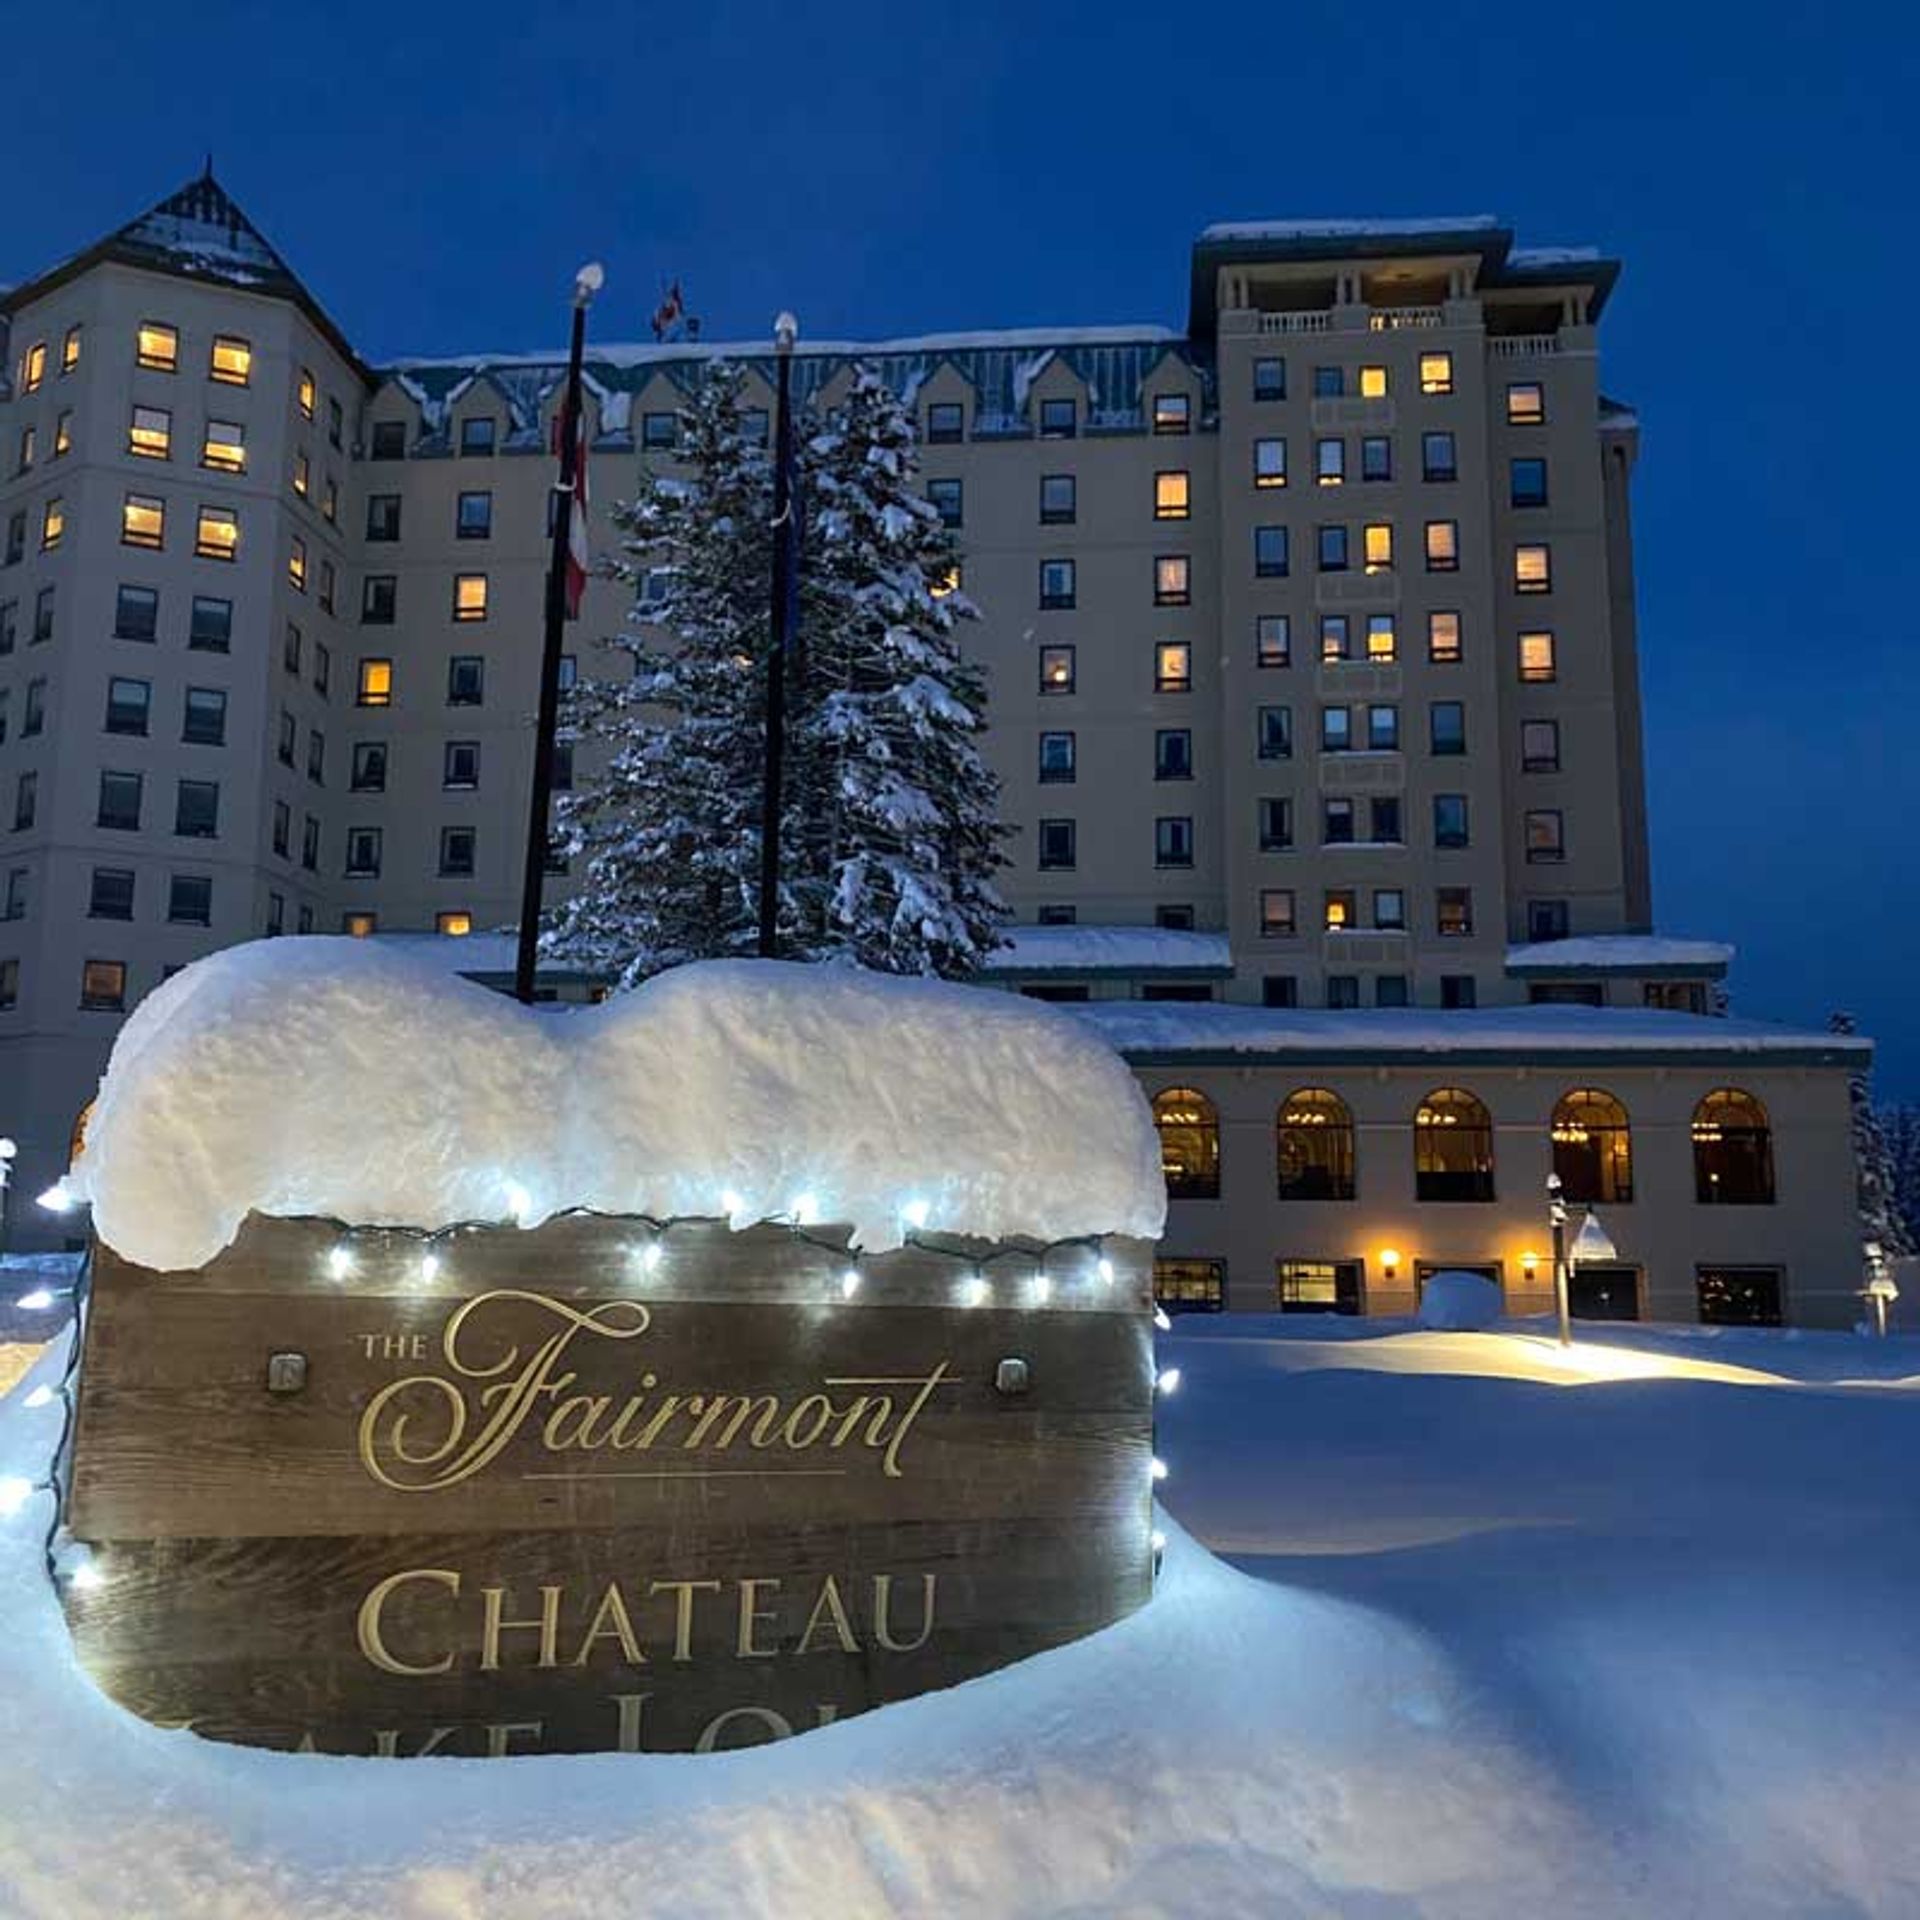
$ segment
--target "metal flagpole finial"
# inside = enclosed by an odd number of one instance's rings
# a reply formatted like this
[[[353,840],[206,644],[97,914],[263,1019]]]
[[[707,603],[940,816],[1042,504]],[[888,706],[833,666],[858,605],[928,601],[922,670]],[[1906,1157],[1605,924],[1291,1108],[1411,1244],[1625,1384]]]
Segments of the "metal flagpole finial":
[[[798,336],[799,324],[796,316],[790,310],[783,310],[776,318],[774,324],[774,338],[777,351],[788,354],[792,351]]]
[[[604,287],[605,269],[599,262],[588,262],[577,271],[574,284],[574,304],[582,308]]]

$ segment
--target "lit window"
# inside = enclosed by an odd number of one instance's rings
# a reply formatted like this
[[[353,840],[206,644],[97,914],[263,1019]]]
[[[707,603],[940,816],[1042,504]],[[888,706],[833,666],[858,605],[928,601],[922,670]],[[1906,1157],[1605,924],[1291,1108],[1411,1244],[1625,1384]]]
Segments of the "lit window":
[[[1453,393],[1453,362],[1450,352],[1428,352],[1421,355],[1419,361],[1419,373],[1421,392],[1426,395],[1444,395]]]
[[[56,418],[53,448],[53,454],[56,459],[71,451],[72,441],[72,413],[70,409],[61,411]]]
[[[1254,483],[1257,488],[1268,489],[1284,487],[1287,483],[1286,442],[1282,437],[1262,437],[1253,442],[1254,464]]]
[[[1393,570],[1393,529],[1390,523],[1367,523],[1363,529],[1363,552],[1365,573],[1373,575]]]
[[[456,622],[466,623],[486,620],[488,610],[488,577],[484,574],[461,574],[455,576],[453,596],[453,617]]]
[[[159,550],[164,544],[165,505],[159,498],[129,494],[123,502],[122,543],[131,546]]]
[[[363,658],[359,663],[357,683],[356,704],[362,707],[387,707],[393,703],[393,661],[389,658]]]
[[[1262,889],[1260,896],[1260,931],[1263,937],[1289,937],[1294,935],[1296,928],[1294,892],[1290,889]]]
[[[22,358],[20,387],[23,395],[31,394],[39,390],[44,380],[47,362],[48,350],[45,342],[38,342],[28,347]]]
[[[1056,645],[1041,648],[1039,656],[1039,690],[1044,694],[1070,694],[1075,690],[1076,674],[1075,649],[1070,645]]]
[[[1290,665],[1290,618],[1282,613],[1256,616],[1256,664],[1263,668],[1283,668]]]
[[[1186,520],[1190,513],[1190,475],[1185,469],[1156,472],[1154,492],[1154,517],[1158,520]]]
[[[41,551],[52,551],[60,545],[64,534],[64,503],[62,498],[55,497],[46,501],[43,507],[40,545]]]
[[[211,420],[206,423],[201,462],[204,467],[230,473],[244,473],[246,463],[245,428],[241,423]]]
[[[436,933],[452,937],[468,937],[472,932],[472,915],[464,910],[439,911],[436,915]]]
[[[178,364],[178,330],[170,325],[149,322],[141,324],[137,331],[137,366],[148,370],[176,372]]]
[[[1157,555],[1154,562],[1154,603],[1161,606],[1188,605],[1191,598],[1191,577],[1190,558],[1185,555]]]
[[[1357,919],[1357,904],[1355,892],[1347,889],[1330,889],[1325,892],[1323,918],[1326,930],[1332,932],[1349,930],[1355,926]]]
[[[307,550],[303,539],[295,535],[290,544],[287,569],[289,584],[297,591],[304,593],[307,589],[308,573]]]
[[[1324,487],[1342,485],[1345,478],[1344,441],[1337,438],[1321,438],[1315,442],[1315,471],[1317,484]]]
[[[1431,572],[1457,572],[1459,559],[1457,522],[1449,520],[1427,522],[1425,526],[1425,556],[1427,570]]]
[[[377,917],[373,912],[357,911],[344,914],[342,920],[343,932],[350,937],[365,938],[373,935],[377,927]]]
[[[1551,590],[1551,570],[1550,549],[1545,543],[1516,546],[1514,553],[1514,589],[1520,593],[1544,593]]]
[[[166,461],[170,456],[171,412],[165,409],[141,406],[132,408],[128,438],[128,451],[135,456]]]
[[[1470,890],[1463,888],[1441,888],[1436,891],[1437,933],[1443,937],[1466,937],[1471,935],[1473,929]]]
[[[1359,388],[1361,396],[1367,398],[1385,397],[1389,392],[1388,371],[1384,366],[1362,366],[1359,371]]]
[[[309,421],[314,420],[317,391],[315,377],[309,369],[301,368],[298,378],[296,392],[298,410],[303,418]]]
[[[1543,386],[1537,382],[1511,383],[1507,390],[1507,419],[1510,424],[1523,425],[1542,424],[1546,418]]]
[[[1189,395],[1182,393],[1160,393],[1153,397],[1153,432],[1157,435],[1184,435],[1189,431],[1191,419],[1191,401]]]
[[[198,511],[194,552],[196,556],[230,562],[236,558],[239,537],[237,515],[232,508],[203,506]]]
[[[124,1007],[127,975],[126,963],[119,961],[88,959],[83,964],[80,1005],[83,1010],[121,1011]]]
[[[310,460],[305,450],[296,450],[292,476],[292,488],[296,495],[304,500],[310,496]]]
[[[1530,863],[1556,863],[1564,860],[1564,819],[1561,810],[1530,810],[1525,814],[1524,829],[1526,857]]]
[[[60,370],[63,376],[72,373],[80,363],[82,328],[78,323],[67,329],[63,339]]]
[[[1392,662],[1396,657],[1396,637],[1394,617],[1388,613],[1367,616],[1367,659],[1376,662]]]
[[[1461,616],[1456,611],[1433,611],[1428,614],[1428,656],[1430,661],[1437,663],[1456,663],[1462,659],[1462,635]]]
[[[1459,1088],[1441,1088],[1429,1094],[1416,1109],[1414,1130],[1416,1199],[1422,1202],[1484,1202],[1494,1200],[1494,1133],[1490,1112],[1476,1096]]]
[[[1186,642],[1160,642],[1155,647],[1155,691],[1163,693],[1184,693],[1191,690],[1191,644]]]
[[[208,377],[218,383],[244,387],[250,384],[252,351],[248,341],[232,336],[215,336],[211,349]]]
[[[1041,524],[1070,524],[1075,521],[1077,512],[1077,485],[1074,475],[1049,474],[1041,476],[1039,516]]]
[[[1342,614],[1323,614],[1320,619],[1320,657],[1323,662],[1336,662],[1351,658],[1351,629],[1349,616]]]
[[[1552,682],[1555,678],[1555,636],[1550,629],[1522,633],[1519,637],[1520,676],[1523,682],[1534,683]]]

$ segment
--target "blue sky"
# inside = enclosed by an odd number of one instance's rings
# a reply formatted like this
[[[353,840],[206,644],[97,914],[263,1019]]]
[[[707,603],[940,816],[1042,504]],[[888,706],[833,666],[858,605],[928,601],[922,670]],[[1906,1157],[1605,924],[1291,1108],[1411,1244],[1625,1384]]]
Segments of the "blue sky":
[[[1641,409],[1645,431],[1636,502],[1657,911],[1663,929],[1735,939],[1737,1009],[1808,1021],[1844,1005],[1882,1042],[1882,1090],[1920,1098],[1920,862],[1915,856],[1919,546],[1900,509],[1913,497],[1920,256],[1912,241],[1920,30],[1900,9],[1308,4],[1166,8],[1001,4],[385,7],[132,9],[76,0],[7,36],[26,73],[35,30],[85,54],[84,86],[15,85],[0,130],[0,279],[18,277],[89,241],[194,173],[210,147],[223,180],[369,355],[538,346],[559,340],[572,267],[597,255],[610,270],[595,327],[639,338],[665,276],[678,273],[713,336],[753,333],[789,304],[814,336],[907,333],[941,327],[1185,319],[1187,245],[1211,219],[1497,211],[1531,243],[1599,243],[1627,262],[1603,335],[1607,389]]]

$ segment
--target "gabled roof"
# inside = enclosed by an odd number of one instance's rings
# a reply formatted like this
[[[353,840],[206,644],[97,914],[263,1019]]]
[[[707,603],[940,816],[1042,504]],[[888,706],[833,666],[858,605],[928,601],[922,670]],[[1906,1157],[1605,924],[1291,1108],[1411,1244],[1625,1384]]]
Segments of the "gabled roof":
[[[102,262],[113,262],[175,277],[211,282],[294,303],[368,384],[372,378],[341,330],[215,178],[210,165],[204,173],[98,243],[0,296],[0,313],[12,314]]]

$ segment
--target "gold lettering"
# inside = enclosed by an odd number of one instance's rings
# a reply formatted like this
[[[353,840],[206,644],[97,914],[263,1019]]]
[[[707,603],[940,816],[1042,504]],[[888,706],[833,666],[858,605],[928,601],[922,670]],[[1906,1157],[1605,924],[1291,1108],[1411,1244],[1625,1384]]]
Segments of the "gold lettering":
[[[543,1430],[543,1444],[551,1451],[562,1451],[572,1447],[592,1452],[605,1444],[604,1439],[593,1436],[595,1422],[605,1419],[611,1402],[606,1396],[582,1396],[566,1399],[550,1414]],[[578,1431],[572,1439],[562,1437],[563,1424],[570,1416],[579,1419]]]
[[[942,1360],[936,1366],[902,1417],[886,1449],[883,1462],[883,1474],[889,1478],[900,1478],[899,1451],[909,1431],[935,1390],[947,1376],[946,1362]]]
[[[596,1640],[605,1634],[618,1638],[622,1653],[628,1664],[636,1666],[647,1663],[637,1639],[618,1583],[609,1583],[573,1662],[574,1666],[585,1666]]]
[[[510,1742],[515,1735],[524,1735],[537,1742],[543,1736],[543,1720],[532,1720],[489,1724],[488,1731],[487,1757],[504,1757],[510,1752]]]
[[[759,1658],[776,1657],[778,1648],[761,1647],[754,1644],[754,1629],[757,1624],[775,1618],[770,1611],[758,1608],[757,1597],[760,1589],[777,1590],[782,1584],[778,1578],[764,1579],[743,1578],[739,1583],[739,1607],[736,1658]]]
[[[817,1393],[806,1396],[797,1403],[789,1415],[782,1430],[782,1437],[789,1449],[804,1450],[810,1447],[832,1418],[835,1410],[832,1402],[826,1395]],[[798,1438],[798,1425],[803,1415],[813,1408],[818,1408],[818,1414],[805,1438]]]
[[[702,1730],[693,1749],[695,1753],[710,1753],[717,1749],[721,1734],[729,1723],[736,1720],[757,1720],[767,1729],[770,1740],[789,1737],[794,1733],[791,1724],[781,1715],[770,1708],[754,1705],[732,1708],[719,1715]]]
[[[923,1614],[918,1637],[910,1641],[896,1640],[892,1634],[890,1620],[890,1596],[894,1575],[876,1573],[873,1577],[874,1634],[879,1646],[890,1652],[911,1652],[924,1645],[930,1636],[933,1627],[936,1584],[936,1574],[926,1573],[922,1575]]]
[[[732,1418],[725,1432],[716,1443],[718,1451],[728,1448],[756,1409],[760,1409],[749,1444],[757,1448],[768,1446],[771,1429],[779,1422],[780,1402],[775,1395],[737,1396],[715,1394],[697,1397],[687,1405],[690,1412],[699,1405],[699,1416],[682,1444],[684,1450],[692,1450],[703,1444],[709,1429],[732,1409]]]
[[[831,1620],[834,1634],[841,1649],[849,1653],[858,1653],[860,1649],[833,1575],[827,1574],[818,1597],[808,1618],[796,1651],[803,1655],[809,1651],[813,1635],[825,1616]]]
[[[480,1665],[482,1671],[497,1671],[500,1666],[500,1634],[506,1630],[538,1630],[540,1637],[540,1653],[534,1664],[537,1668],[553,1668],[558,1664],[557,1645],[560,1606],[563,1590],[560,1585],[544,1585],[540,1588],[542,1605],[539,1618],[503,1618],[507,1589],[501,1586],[481,1589],[484,1605],[482,1654]]]
[[[374,1734],[374,1757],[398,1758],[401,1729],[377,1730]],[[452,1737],[458,1730],[457,1726],[435,1727],[411,1757],[425,1757],[438,1751],[444,1741]]]
[[[612,1695],[618,1714],[618,1730],[616,1751],[630,1753],[641,1752],[640,1739],[644,1706],[651,1697],[649,1693]]]
[[[643,1450],[651,1447],[654,1441],[679,1409],[681,1403],[679,1395],[668,1394],[643,1428],[639,1436],[632,1444],[634,1450]]]
[[[400,1676],[421,1677],[446,1673],[454,1665],[451,1652],[432,1664],[416,1665],[402,1662],[389,1651],[383,1638],[382,1611],[389,1596],[406,1582],[425,1581],[444,1585],[457,1598],[462,1580],[457,1571],[442,1569],[413,1569],[394,1573],[377,1583],[364,1598],[357,1617],[357,1641],[363,1657],[376,1667]]]
[[[673,1660],[677,1663],[685,1663],[692,1659],[691,1645],[693,1618],[693,1596],[696,1591],[719,1592],[721,1584],[717,1579],[656,1581],[649,1587],[649,1596],[663,1592],[676,1593],[676,1622]]]

